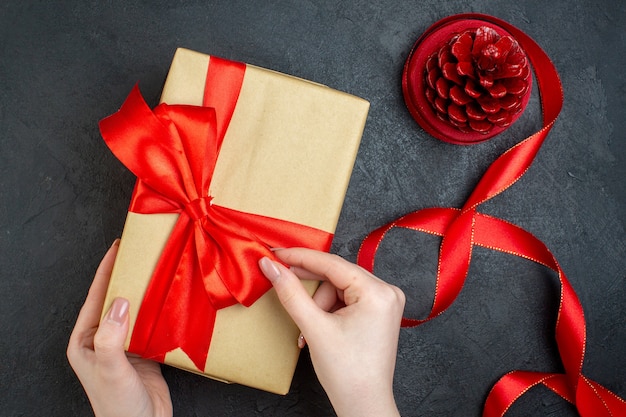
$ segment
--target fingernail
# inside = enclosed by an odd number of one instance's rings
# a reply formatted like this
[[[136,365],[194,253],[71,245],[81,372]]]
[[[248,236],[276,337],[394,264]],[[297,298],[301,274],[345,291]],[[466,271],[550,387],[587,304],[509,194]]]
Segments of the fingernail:
[[[120,242],[120,239],[118,238],[116,238],[112,244],[111,247],[119,246]]]
[[[259,262],[259,265],[266,278],[272,282],[274,282],[280,277],[280,272],[278,268],[273,261],[266,257],[262,257]]]
[[[117,297],[113,301],[111,306],[106,316],[106,320],[120,326],[125,322],[128,313],[129,307],[129,301],[123,298]]]
[[[269,249],[273,252],[278,251],[286,248],[280,247],[273,247],[275,248],[271,248]]]

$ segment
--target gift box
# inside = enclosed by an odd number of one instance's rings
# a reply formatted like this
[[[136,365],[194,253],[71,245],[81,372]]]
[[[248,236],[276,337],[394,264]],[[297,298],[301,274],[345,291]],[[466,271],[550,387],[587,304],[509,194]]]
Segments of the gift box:
[[[299,332],[256,265],[259,255],[272,256],[270,246],[300,244],[328,251],[336,227],[369,108],[366,100],[308,81],[251,65],[229,61],[185,49],[177,49],[165,83],[159,107],[151,111],[135,90],[119,112],[101,123],[101,130],[111,149],[138,177],[103,309],[107,311],[114,297],[126,297],[131,303],[129,336],[126,349],[186,370],[227,382],[237,383],[280,394],[288,393],[299,353],[296,342]],[[177,182],[195,183],[199,194],[180,207],[154,190],[162,185]],[[189,168],[188,174],[153,173],[166,168],[174,160]],[[212,158],[204,154],[214,155],[213,167],[199,176],[199,166]],[[133,148],[126,136],[138,134],[143,145]],[[181,144],[170,145],[170,135],[182,135]],[[204,132],[207,119],[210,140],[204,145]],[[188,133],[178,133],[181,124],[189,124]],[[317,283],[304,282],[312,295]],[[160,346],[161,352],[149,346],[154,338]],[[163,156],[152,149],[161,146]],[[181,163],[181,153],[190,163]]]

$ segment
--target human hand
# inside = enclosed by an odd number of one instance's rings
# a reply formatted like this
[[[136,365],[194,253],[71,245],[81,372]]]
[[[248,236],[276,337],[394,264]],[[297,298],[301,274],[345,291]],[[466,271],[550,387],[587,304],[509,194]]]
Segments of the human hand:
[[[281,302],[300,329],[308,344],[312,361],[317,375],[339,417],[366,416],[384,417],[399,416],[393,394],[393,379],[400,325],[406,297],[400,289],[383,281],[361,268],[335,255],[301,248],[275,250],[275,254],[284,264],[291,265],[290,269],[263,257],[259,262],[260,268],[273,285]],[[324,281],[312,299],[308,294],[298,278]]]
[[[96,417],[148,417],[169,416],[173,414],[169,390],[163,377],[158,363],[140,358],[124,352],[124,344],[129,328],[128,301],[117,297],[100,324],[100,317],[108,284],[119,244],[117,240],[106,254],[98,268],[84,304],[79,314],[68,344],[67,357],[87,394]]]

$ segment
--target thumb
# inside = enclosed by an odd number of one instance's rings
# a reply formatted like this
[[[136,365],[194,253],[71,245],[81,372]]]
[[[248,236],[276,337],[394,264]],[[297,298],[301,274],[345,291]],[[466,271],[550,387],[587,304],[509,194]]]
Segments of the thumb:
[[[124,349],[125,340],[127,336],[129,325],[129,301],[123,298],[115,298],[112,303],[110,308],[100,324],[94,336],[94,349],[98,362],[105,367],[113,371],[126,364],[127,360]]]
[[[282,305],[300,329],[305,335],[314,330],[316,322],[318,325],[321,319],[320,314],[324,313],[317,305],[301,283],[299,278],[290,270],[266,257],[259,260],[260,269],[272,284]]]

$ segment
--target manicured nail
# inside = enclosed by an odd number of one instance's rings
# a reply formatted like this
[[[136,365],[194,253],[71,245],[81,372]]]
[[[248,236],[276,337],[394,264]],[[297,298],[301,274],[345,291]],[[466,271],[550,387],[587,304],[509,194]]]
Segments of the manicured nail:
[[[116,238],[112,244],[111,247],[119,246],[120,242],[120,239],[118,238]]]
[[[266,257],[262,257],[259,262],[259,265],[266,278],[272,282],[274,282],[280,277],[280,272],[278,268],[273,261]]]
[[[129,301],[124,298],[117,297],[113,301],[111,306],[106,316],[106,320],[120,326],[125,322],[128,313],[129,307]]]

